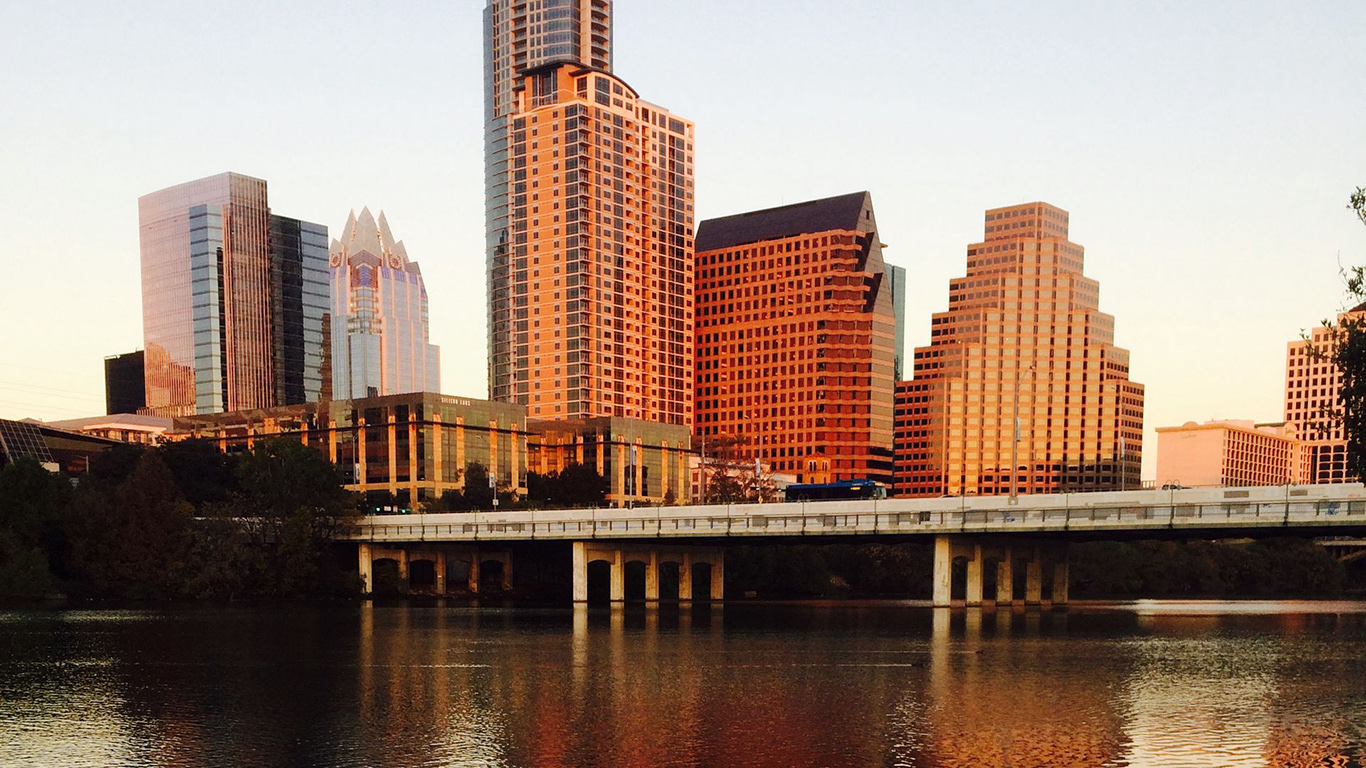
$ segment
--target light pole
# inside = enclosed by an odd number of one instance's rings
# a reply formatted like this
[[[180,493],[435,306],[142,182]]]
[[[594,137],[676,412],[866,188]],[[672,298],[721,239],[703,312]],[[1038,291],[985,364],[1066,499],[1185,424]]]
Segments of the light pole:
[[[1021,375],[1023,371],[1017,366],[1014,386],[1013,401],[1013,433],[1011,463],[1011,475],[1010,504],[1017,503],[1018,493],[1018,445],[1020,438],[1019,404]],[[1035,364],[1031,364],[1028,369],[1032,374],[1035,370]]]

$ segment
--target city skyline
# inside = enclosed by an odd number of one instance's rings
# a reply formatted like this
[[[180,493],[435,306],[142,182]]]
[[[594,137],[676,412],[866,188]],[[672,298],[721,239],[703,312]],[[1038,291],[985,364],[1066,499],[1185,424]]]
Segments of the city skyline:
[[[1045,53],[1024,70],[1054,74],[1058,101],[1102,92],[1106,74],[1153,107],[1142,112],[1099,98],[1065,113],[1090,127],[1084,131],[1058,118],[1037,129],[991,121],[1004,106],[966,110],[924,82],[882,101],[897,114],[913,103],[937,107],[910,132],[922,151],[901,155],[892,122],[864,138],[863,163],[840,160],[838,169],[773,135],[771,147],[751,143],[764,112],[787,108],[796,85],[772,78],[777,65],[795,66],[792,56],[736,58],[719,50],[761,22],[815,34],[821,7],[754,6],[735,13],[734,28],[709,39],[690,18],[671,23],[670,33],[697,46],[662,57],[657,10],[630,1],[616,3],[615,66],[643,91],[699,121],[697,219],[867,188],[876,196],[889,259],[908,269],[907,348],[923,344],[944,283],[954,275],[980,209],[1047,198],[1086,223],[1073,234],[1092,251],[1088,269],[1103,286],[1102,303],[1123,322],[1116,343],[1133,351],[1135,379],[1148,384],[1148,456],[1154,456],[1153,427],[1215,417],[1274,419],[1282,399],[1285,340],[1341,309],[1335,265],[1365,261],[1359,227],[1343,206],[1361,168],[1363,111],[1347,73],[1361,69],[1341,44],[1362,12],[1348,5],[1316,7],[1314,16],[1268,5],[1256,20],[1232,19],[1239,42],[1220,41],[1221,63],[1194,54],[1204,9],[1179,14],[1190,30],[1159,43],[1165,23],[1138,19],[1134,6],[1119,6],[1103,24],[1095,13],[1040,9],[1024,24],[1060,22],[1066,30],[1134,26],[1133,36],[1105,73],[1068,80],[1065,54]],[[250,127],[237,129],[225,150],[156,130],[129,105],[106,101],[141,92],[111,78],[131,71],[118,55],[95,77],[113,88],[53,112],[68,117],[45,141],[26,115],[3,123],[5,145],[32,150],[2,155],[19,179],[0,200],[12,246],[42,259],[15,259],[20,278],[7,283],[3,298],[37,321],[31,333],[1,341],[0,416],[62,418],[99,412],[102,357],[137,344],[136,233],[130,200],[149,190],[230,168],[278,183],[271,203],[311,221],[335,221],[339,209],[329,197],[396,200],[409,237],[441,302],[434,309],[432,342],[448,346],[445,390],[476,395],[483,391],[479,233],[478,218],[447,213],[479,199],[479,116],[467,94],[478,91],[478,7],[415,8],[458,45],[418,47],[412,58],[444,76],[416,80],[432,93],[416,100],[422,144],[387,156],[420,155],[383,172],[366,168],[340,190],[320,156],[288,144],[304,135],[289,126],[278,139]],[[135,173],[101,158],[77,185],[61,162],[34,172],[60,149],[83,157],[74,139],[84,131],[120,144]],[[1000,67],[984,66],[959,87],[1008,98],[1017,81]],[[946,168],[924,151],[937,135],[942,153],[960,162],[977,141],[989,148],[945,189]],[[61,100],[68,81],[58,76],[42,94],[21,83],[0,86],[14,104]],[[1030,185],[1021,180],[1045,161],[1019,158],[1015,166],[1002,166],[1011,143],[1038,150],[1056,165]],[[1214,86],[1232,76],[1260,76],[1266,86],[1257,98],[1223,95]],[[921,35],[909,12],[869,3],[858,8],[884,18],[883,27]],[[99,323],[52,315],[53,297],[108,310]],[[807,140],[854,139],[852,125],[824,118],[808,126]],[[984,51],[1003,39],[1013,12],[981,19]],[[432,100],[459,114],[458,142],[446,132]],[[934,9],[919,14],[958,33],[964,20]],[[867,42],[870,58],[887,57],[887,32]],[[313,16],[296,8],[282,12],[285,30]],[[1136,115],[1137,131],[1116,137],[1106,129]],[[57,222],[56,210],[86,210],[79,222]],[[286,57],[282,74],[308,73],[308,67]],[[953,141],[934,133],[951,125],[968,126]],[[431,193],[432,185],[446,192],[432,204],[407,202]],[[698,95],[714,87],[726,96],[711,103]],[[326,148],[331,124],[299,121],[319,128]],[[434,183],[421,165],[434,165],[444,178]],[[51,268],[52,277],[35,274],[30,260]],[[733,77],[724,85],[713,75],[729,66]],[[257,63],[246,76],[261,78],[269,68]],[[77,29],[62,44],[89,40]],[[984,117],[959,124],[944,115]],[[26,40],[12,55],[25,63]],[[388,70],[372,76],[403,83]],[[1088,163],[1110,173],[1084,174]],[[678,67],[678,55],[699,67]],[[1093,51],[1103,35],[1082,44]]]

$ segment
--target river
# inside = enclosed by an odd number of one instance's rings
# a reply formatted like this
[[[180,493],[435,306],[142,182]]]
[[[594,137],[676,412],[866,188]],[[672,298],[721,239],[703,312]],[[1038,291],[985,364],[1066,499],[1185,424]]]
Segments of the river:
[[[104,610],[13,610],[0,612],[0,765],[630,766],[1298,766],[1361,765],[1366,758],[1366,602],[1194,602],[1076,603],[1066,610],[935,610],[918,603],[841,601],[578,609],[517,607],[414,601],[385,604]]]

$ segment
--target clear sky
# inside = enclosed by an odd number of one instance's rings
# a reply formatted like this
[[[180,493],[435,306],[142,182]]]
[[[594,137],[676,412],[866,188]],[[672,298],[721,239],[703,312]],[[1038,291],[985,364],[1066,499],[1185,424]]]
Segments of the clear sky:
[[[1343,305],[1337,266],[1366,263],[1366,232],[1345,207],[1350,190],[1366,181],[1366,2],[911,2],[903,0],[615,0],[615,70],[646,98],[697,122],[697,212],[699,219],[863,189],[872,192],[888,260],[908,268],[907,347],[928,342],[929,313],[947,307],[947,281],[964,271],[966,245],[980,240],[984,208],[1042,199],[1070,210],[1072,239],[1087,248],[1086,272],[1101,283],[1101,309],[1116,316],[1116,343],[1132,351],[1132,377],[1147,385],[1145,478],[1154,474],[1155,427],[1211,418],[1280,419],[1285,343]],[[141,347],[137,196],[227,169],[266,179],[273,210],[340,229],[351,207],[381,209],[423,270],[431,298],[432,340],[443,347],[443,390],[471,396],[486,395],[483,258],[481,0],[388,3],[0,2],[0,347],[0,417],[69,418],[103,412],[102,357]]]

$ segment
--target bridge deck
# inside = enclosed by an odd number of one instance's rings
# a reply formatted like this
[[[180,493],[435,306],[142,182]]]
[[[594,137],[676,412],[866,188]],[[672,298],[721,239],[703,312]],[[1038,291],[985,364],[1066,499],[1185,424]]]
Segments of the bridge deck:
[[[1117,492],[1023,496],[1012,502],[1007,496],[979,497],[600,509],[528,510],[367,517],[343,538],[361,541],[501,541],[612,539],[668,539],[973,534],[1111,534],[1231,532],[1281,528],[1299,530],[1366,529],[1366,486],[1349,484]]]

